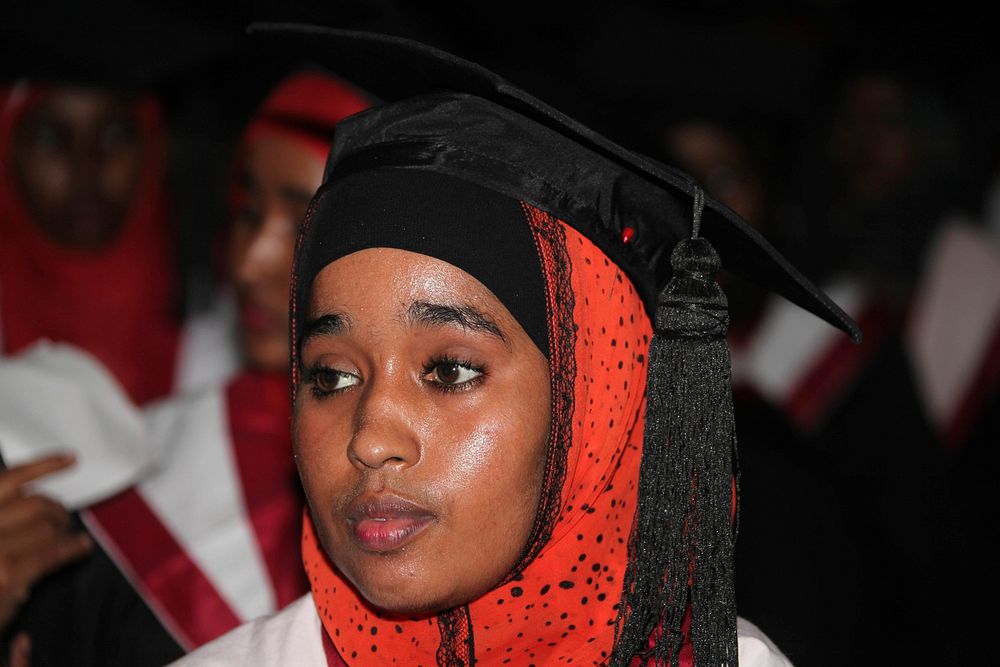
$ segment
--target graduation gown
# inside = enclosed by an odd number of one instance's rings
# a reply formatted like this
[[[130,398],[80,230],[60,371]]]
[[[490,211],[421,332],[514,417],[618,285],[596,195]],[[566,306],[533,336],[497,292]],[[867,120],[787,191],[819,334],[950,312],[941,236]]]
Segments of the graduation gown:
[[[81,519],[100,547],[92,555],[43,582],[25,608],[15,629],[27,631],[34,639],[33,664],[123,665],[162,664],[250,619],[279,609],[306,591],[299,549],[302,501],[290,448],[287,384],[284,377],[244,373],[220,389],[206,390],[156,405],[146,413],[153,440],[163,449],[158,468],[135,486],[82,512]]]

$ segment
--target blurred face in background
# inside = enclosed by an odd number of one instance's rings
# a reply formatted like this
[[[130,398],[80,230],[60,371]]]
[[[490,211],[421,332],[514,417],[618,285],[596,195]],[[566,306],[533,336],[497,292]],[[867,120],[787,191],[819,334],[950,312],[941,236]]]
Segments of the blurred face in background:
[[[52,88],[43,99],[26,110],[14,131],[12,162],[14,175],[32,219],[47,236],[61,245],[82,250],[98,250],[110,243],[122,227],[139,180],[143,158],[143,145],[134,106],[126,96],[100,90],[65,86]]]
[[[851,194],[862,200],[877,201],[890,197],[902,187],[913,172],[918,161],[918,153],[912,121],[909,114],[907,93],[902,84],[888,77],[875,74],[866,74],[854,78],[846,87],[834,122],[830,151],[842,170]]]
[[[286,371],[288,363],[288,306],[291,266],[298,230],[312,196],[321,183],[324,161],[316,149],[287,135],[269,132],[260,134],[246,146],[238,175],[236,213],[232,229],[229,257],[232,283],[236,290],[245,360],[251,368],[267,371]]]
[[[765,197],[764,188],[760,175],[756,173],[748,150],[737,137],[721,126],[709,121],[695,120],[674,125],[667,130],[666,140],[668,149],[682,167],[704,185],[707,193],[733,210],[755,227],[761,228],[764,223]]]

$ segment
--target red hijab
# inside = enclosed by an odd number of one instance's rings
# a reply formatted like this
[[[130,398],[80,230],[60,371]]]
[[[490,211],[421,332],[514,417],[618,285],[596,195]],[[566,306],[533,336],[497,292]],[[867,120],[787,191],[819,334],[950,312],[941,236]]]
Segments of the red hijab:
[[[165,129],[158,102],[146,94],[133,102],[145,154],[140,175],[124,224],[114,240],[99,251],[81,251],[59,245],[46,237],[33,220],[11,170],[14,131],[25,112],[42,101],[52,88],[42,84],[21,84],[9,89],[0,89],[0,348],[5,355],[15,353],[42,339],[70,343],[90,353],[110,370],[134,401],[141,404],[169,393],[172,388],[179,329],[175,308],[177,286],[164,183]]]
[[[230,171],[229,206],[232,215],[240,209],[244,192],[238,183],[239,169],[250,146],[262,137],[275,136],[295,141],[325,161],[328,155],[336,124],[348,116],[368,108],[371,103],[363,93],[330,73],[317,70],[303,70],[285,78],[273,89],[255,113],[240,139]],[[219,240],[215,250],[219,267],[225,267],[227,254],[223,250],[229,241],[225,232]]]
[[[600,665],[608,662],[615,639],[615,625],[628,556],[628,539],[635,515],[644,422],[647,354],[652,331],[640,297],[627,276],[589,239],[541,210],[523,205],[543,266],[547,298],[552,424],[549,438],[550,458],[543,497],[552,486],[562,491],[556,513],[539,521],[551,530],[549,538],[540,540],[513,576],[459,611],[467,618],[449,620],[450,611],[436,617],[408,620],[384,617],[353,589],[326,556],[307,515],[303,532],[303,559],[318,613],[335,653],[328,651],[330,664],[435,666],[440,648],[472,641],[476,661],[486,664],[538,665],[559,664]],[[566,448],[564,470],[554,471],[555,451]],[[691,664],[691,646],[686,641],[680,656],[682,666]],[[445,628],[465,626],[470,632],[449,636]]]
[[[371,103],[359,92],[346,83],[323,71],[305,70],[287,77],[272,91],[258,110],[247,129],[241,142],[244,146],[254,141],[263,134],[274,133],[296,139],[316,151],[325,159],[328,153],[335,125],[344,118],[367,108]]]

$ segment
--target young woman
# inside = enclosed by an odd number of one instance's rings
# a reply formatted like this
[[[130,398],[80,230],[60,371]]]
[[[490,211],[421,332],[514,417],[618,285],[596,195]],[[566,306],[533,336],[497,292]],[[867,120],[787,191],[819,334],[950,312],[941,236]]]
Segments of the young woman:
[[[374,63],[399,79],[409,96],[392,95],[392,85],[373,91],[392,101],[340,124],[323,184],[310,206],[296,258],[291,307],[295,455],[310,507],[301,542],[311,594],[275,617],[250,624],[190,656],[184,664],[410,665],[533,664],[632,664],[635,659],[705,665],[759,665],[786,665],[785,659],[756,628],[736,618],[731,579],[733,496],[731,411],[721,292],[706,279],[718,259],[698,233],[702,196],[691,180],[609,143],[480,67],[415,43],[382,36],[302,27],[293,35],[304,44],[314,40],[341,67]],[[733,260],[848,330],[852,324],[738,219],[720,209],[706,212],[704,229]],[[674,278],[658,298],[674,244]]]

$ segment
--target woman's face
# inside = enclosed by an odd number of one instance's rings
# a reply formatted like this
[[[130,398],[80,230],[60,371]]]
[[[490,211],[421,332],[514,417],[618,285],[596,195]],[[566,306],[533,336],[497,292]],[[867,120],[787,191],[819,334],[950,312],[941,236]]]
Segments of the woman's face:
[[[913,126],[908,111],[907,91],[902,84],[887,77],[874,74],[863,74],[851,81],[845,89],[834,123],[830,150],[845,175],[851,194],[864,200],[879,201],[892,196],[903,186],[916,169],[919,158]]]
[[[296,407],[294,437],[296,456],[317,531],[334,564],[375,607],[398,613],[430,613],[464,604],[491,589],[515,566],[532,529],[540,493],[549,429],[549,381],[547,360],[509,312],[486,287],[465,272],[434,258],[396,249],[368,249],[330,263],[314,280],[301,354],[302,376]]]
[[[12,159],[14,173],[32,217],[43,231],[56,242],[68,247],[86,250],[100,249],[112,240],[124,222],[140,176],[143,156],[143,148],[134,107],[127,98],[108,92],[85,88],[57,87],[24,113],[15,129]]]
[[[237,293],[244,355],[249,366],[266,371],[285,371],[288,364],[288,304],[291,266],[298,230],[312,196],[321,183],[324,164],[317,152],[303,143],[277,134],[264,134],[247,146],[237,185],[238,204],[230,243],[231,280]]]

